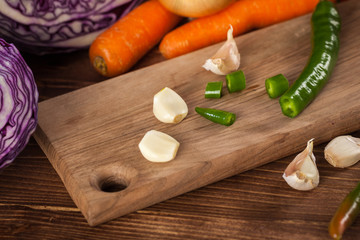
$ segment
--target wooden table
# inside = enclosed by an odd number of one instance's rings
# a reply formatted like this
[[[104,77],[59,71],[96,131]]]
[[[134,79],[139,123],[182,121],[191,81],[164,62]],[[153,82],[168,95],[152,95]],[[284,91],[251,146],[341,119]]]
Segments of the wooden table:
[[[321,178],[319,187],[309,192],[302,192],[291,189],[282,178],[282,173],[294,156],[290,156],[198,189],[108,222],[95,227],[90,227],[83,216],[70,197],[59,177],[36,142],[32,137],[28,145],[12,165],[2,171],[0,175],[0,239],[175,239],[330,239],[327,230],[328,223],[339,204],[349,191],[355,187],[360,178],[360,163],[347,169],[337,169],[328,164],[323,156],[324,144],[315,147],[315,154]],[[41,101],[105,80],[91,68],[86,50],[68,54],[43,56],[23,55],[33,71],[37,82]],[[165,60],[155,48],[131,70],[148,66]],[[360,239],[360,220],[358,219],[348,230],[343,239]],[[360,131],[351,134],[360,138]]]

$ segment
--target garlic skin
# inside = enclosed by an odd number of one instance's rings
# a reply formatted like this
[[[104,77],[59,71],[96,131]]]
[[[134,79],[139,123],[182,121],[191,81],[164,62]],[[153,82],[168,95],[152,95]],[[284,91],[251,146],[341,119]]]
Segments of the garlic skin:
[[[360,159],[360,138],[356,138],[349,135],[342,135],[344,136],[339,136],[331,140],[326,146],[324,150],[325,159],[329,162],[332,166],[340,168],[345,168],[353,165],[357,163]]]
[[[166,123],[178,123],[182,121],[186,117],[188,113],[188,109],[187,105],[183,99],[176,92],[166,86],[165,88],[161,90],[161,91],[154,95],[153,104],[153,112],[156,118],[160,121]]]
[[[144,136],[140,142],[138,146],[143,156],[148,160],[152,162],[167,162],[173,160],[176,156],[180,143],[175,139],[169,135],[159,131],[153,130],[149,130]]]
[[[206,69],[207,70],[219,75],[225,75],[233,71],[239,70],[238,69],[240,65],[240,54],[237,47],[236,43],[233,37],[233,28],[230,24],[230,28],[227,33],[227,40],[210,59],[207,59],[205,63],[202,67]]]
[[[288,183],[289,186],[297,190],[306,191],[311,190],[317,187],[319,183],[319,179],[320,179],[318,170],[316,165],[316,161],[315,157],[313,153],[313,138],[307,142],[307,146],[305,150],[298,154],[285,170],[283,176],[284,180]]]

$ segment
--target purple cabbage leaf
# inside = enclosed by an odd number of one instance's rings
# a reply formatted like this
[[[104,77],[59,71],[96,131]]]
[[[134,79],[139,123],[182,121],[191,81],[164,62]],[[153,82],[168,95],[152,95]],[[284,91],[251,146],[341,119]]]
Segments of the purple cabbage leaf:
[[[145,0],[2,0],[0,3],[0,36],[8,42],[14,43],[19,50],[41,55],[45,54],[54,53],[68,52],[89,47],[93,40],[103,31]]]
[[[36,83],[31,70],[24,60],[17,48],[13,44],[9,44],[4,40],[0,38],[0,169],[9,165],[26,146],[32,133],[36,130],[37,123],[38,93]]]

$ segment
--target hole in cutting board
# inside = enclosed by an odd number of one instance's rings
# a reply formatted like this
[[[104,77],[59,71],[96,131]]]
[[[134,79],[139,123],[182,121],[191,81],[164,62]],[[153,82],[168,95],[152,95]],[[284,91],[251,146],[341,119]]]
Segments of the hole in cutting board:
[[[90,185],[95,189],[102,192],[109,193],[115,193],[124,191],[129,188],[134,181],[136,182],[137,177],[138,173],[136,169],[131,166],[126,165],[121,161],[117,161],[113,160],[115,161],[108,164],[96,167],[96,169],[90,175]]]
[[[99,185],[101,191],[106,192],[118,192],[123,190],[127,188],[128,184],[124,180],[113,177],[110,177],[100,180]]]

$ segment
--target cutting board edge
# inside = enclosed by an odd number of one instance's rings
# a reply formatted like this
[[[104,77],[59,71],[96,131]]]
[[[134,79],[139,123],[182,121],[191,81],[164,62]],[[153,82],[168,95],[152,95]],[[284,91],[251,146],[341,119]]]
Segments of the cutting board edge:
[[[79,192],[75,191],[74,193],[74,189],[69,188],[68,181],[76,181],[71,175],[67,174],[62,174],[69,171],[67,171],[66,161],[61,161],[61,157],[58,154],[55,147],[50,141],[46,141],[47,137],[39,124],[33,134],[35,140],[43,151],[64,185],[64,186],[74,203],[77,207],[82,213],[87,221],[88,215],[89,214],[85,211],[88,207],[89,200],[86,199],[86,195],[82,196],[80,195],[81,189],[78,189]],[[63,165],[56,164],[56,162],[61,162]],[[83,207],[80,203],[80,200],[84,204]]]

